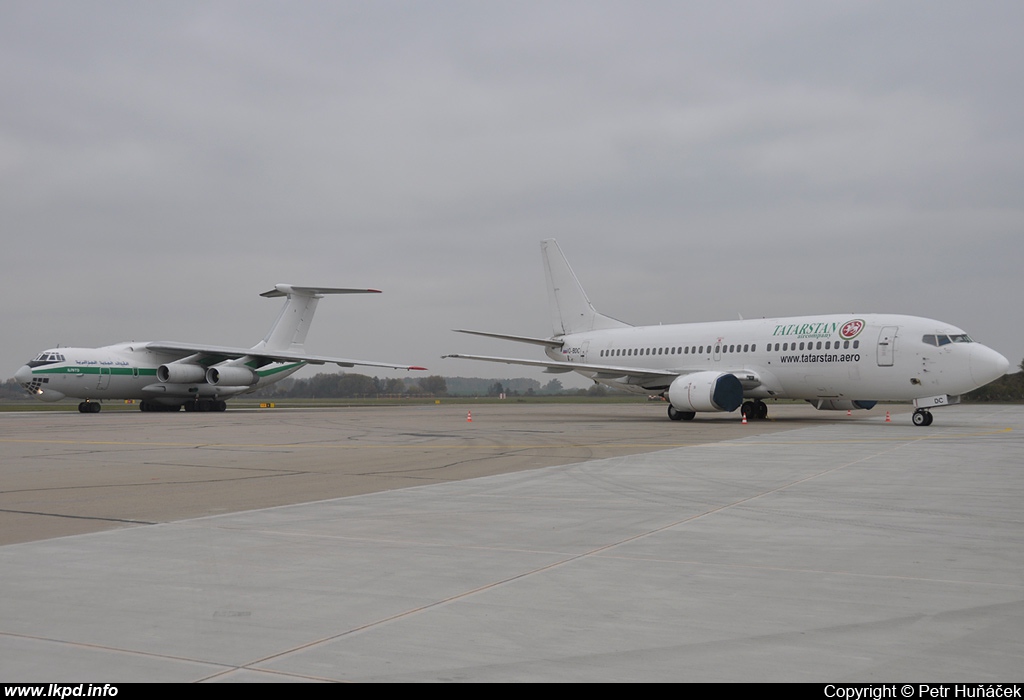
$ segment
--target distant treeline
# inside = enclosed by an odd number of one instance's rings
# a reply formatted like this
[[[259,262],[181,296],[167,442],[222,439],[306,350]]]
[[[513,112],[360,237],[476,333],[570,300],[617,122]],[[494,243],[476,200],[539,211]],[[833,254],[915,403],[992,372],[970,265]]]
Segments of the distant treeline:
[[[1015,402],[1024,401],[1024,360],[1019,365],[1020,371],[1013,374],[1008,374],[978,389],[967,394],[963,397],[965,401],[978,402]]]
[[[553,379],[543,385],[538,381],[528,378],[478,378],[430,376],[383,379],[355,373],[320,373],[311,378],[284,380],[252,395],[261,398],[364,398],[387,397],[494,397],[545,396],[570,394],[600,396],[615,392],[601,385],[594,385],[588,389],[566,390],[558,379]]]
[[[382,379],[356,373],[320,373],[311,378],[288,378],[252,394],[256,398],[345,398],[466,396],[470,397],[505,396],[510,397],[544,395],[580,395],[601,396],[618,392],[596,384],[586,389],[567,390],[558,379],[552,379],[543,385],[537,380],[526,378],[476,378],[431,376]],[[12,378],[0,384],[0,399],[16,399],[29,398],[23,388]]]

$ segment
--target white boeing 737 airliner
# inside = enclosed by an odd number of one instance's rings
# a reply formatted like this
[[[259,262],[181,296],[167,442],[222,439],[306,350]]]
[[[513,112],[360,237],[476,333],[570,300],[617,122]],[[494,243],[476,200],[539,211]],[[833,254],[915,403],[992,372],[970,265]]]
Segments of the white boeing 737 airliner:
[[[182,407],[189,411],[225,411],[227,398],[251,392],[281,380],[307,364],[336,364],[343,367],[365,366],[418,370],[426,368],[399,364],[309,355],[303,347],[318,301],[326,294],[379,293],[379,290],[296,286],[279,283],[262,297],[287,297],[276,321],[264,339],[252,348],[238,348],[170,342],[126,342],[98,348],[56,348],[45,351],[17,371],[15,380],[32,395],[44,401],[57,401],[66,397],[83,399],[78,408],[83,413],[99,412],[102,400],[139,400],[142,411],[177,411]]]
[[[941,321],[902,315],[878,314],[828,315],[635,327],[596,312],[554,239],[541,242],[554,332],[548,339],[469,330],[460,332],[544,346],[549,361],[459,354],[448,357],[541,367],[552,373],[575,371],[600,383],[638,393],[658,393],[669,401],[668,416],[673,420],[692,420],[698,412],[730,412],[740,408],[747,419],[765,419],[769,411],[764,398],[804,399],[820,410],[870,409],[879,401],[913,401],[913,424],[925,427],[933,422],[930,409],[959,402],[959,396],[1005,375],[1010,363],[1001,354],[972,340],[963,330]]]

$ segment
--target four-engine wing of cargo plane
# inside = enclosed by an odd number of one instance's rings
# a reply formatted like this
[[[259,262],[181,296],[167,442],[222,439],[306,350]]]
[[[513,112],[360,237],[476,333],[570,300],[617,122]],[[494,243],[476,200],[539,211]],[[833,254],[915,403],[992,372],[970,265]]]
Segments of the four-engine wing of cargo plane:
[[[29,393],[43,401],[55,401],[68,397],[83,399],[78,408],[83,413],[99,412],[102,400],[139,400],[142,411],[180,410],[221,411],[226,410],[226,399],[253,391],[281,380],[306,365],[336,364],[343,367],[364,366],[417,370],[426,368],[406,364],[312,355],[305,351],[304,343],[319,300],[325,295],[379,293],[379,290],[300,286],[279,284],[262,297],[285,297],[286,301],[277,319],[263,340],[251,348],[242,348],[163,341],[151,342],[128,342],[97,348],[58,348],[47,350],[19,369],[14,377]]]
[[[916,408],[913,418],[915,425],[931,425],[930,409],[959,402],[959,396],[1004,375],[1010,364],[1001,354],[972,340],[964,331],[945,322],[911,316],[884,314],[828,314],[815,316],[634,327],[596,311],[554,239],[542,242],[553,334],[546,338],[460,329],[459,332],[543,346],[548,360],[457,354],[444,357],[543,367],[551,373],[576,372],[602,384],[637,393],[658,393],[668,401],[668,416],[674,420],[692,420],[698,412],[741,411],[749,419],[767,418],[766,398],[804,399],[820,410],[870,409],[879,401],[912,401]]]

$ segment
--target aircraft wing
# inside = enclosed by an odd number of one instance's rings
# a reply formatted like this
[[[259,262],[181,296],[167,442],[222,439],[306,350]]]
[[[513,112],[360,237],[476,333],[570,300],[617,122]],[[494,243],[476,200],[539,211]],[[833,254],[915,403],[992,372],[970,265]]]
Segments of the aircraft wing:
[[[515,358],[455,354],[441,356],[447,358],[467,359],[528,366],[544,367],[547,373],[563,373],[574,371],[592,373],[591,378],[597,380],[608,380],[643,387],[650,390],[664,389],[677,377],[705,370],[701,368],[683,368],[668,370],[573,362],[561,362],[549,360],[530,360]],[[762,385],[762,377],[753,369],[728,369],[723,372],[734,375],[746,391]]]
[[[685,370],[677,371],[575,362],[561,362],[549,360],[531,360],[516,358],[455,354],[442,356],[446,358],[469,359],[500,363],[540,367],[544,367],[550,373],[564,373],[572,371],[595,372],[594,378],[621,381],[633,384],[643,385],[654,379],[663,378],[672,378],[698,370]]]
[[[209,345],[197,345],[165,341],[146,343],[147,350],[183,355],[204,355],[214,363],[248,356],[264,359],[271,362],[303,362],[314,365],[335,364],[342,367],[365,366],[412,370],[426,370],[425,367],[404,365],[404,364],[331,357],[284,351],[275,351],[253,348],[239,348]]]

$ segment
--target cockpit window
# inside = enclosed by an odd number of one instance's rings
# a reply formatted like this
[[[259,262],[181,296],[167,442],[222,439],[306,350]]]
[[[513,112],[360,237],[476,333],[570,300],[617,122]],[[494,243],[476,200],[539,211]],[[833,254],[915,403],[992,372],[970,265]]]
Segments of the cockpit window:
[[[922,342],[929,345],[940,347],[952,343],[968,343],[973,342],[967,334],[949,335],[933,335],[929,334],[922,337]]]
[[[48,351],[39,354],[35,359],[28,363],[28,366],[33,367],[58,362],[65,362],[65,357],[60,353]]]

